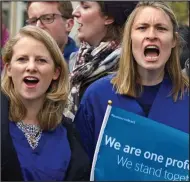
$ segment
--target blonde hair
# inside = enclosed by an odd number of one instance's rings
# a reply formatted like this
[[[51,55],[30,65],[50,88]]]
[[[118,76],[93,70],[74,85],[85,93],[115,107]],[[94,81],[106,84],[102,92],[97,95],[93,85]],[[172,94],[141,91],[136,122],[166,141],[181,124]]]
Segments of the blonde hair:
[[[173,26],[173,34],[174,38],[176,41],[176,46],[172,49],[170,57],[166,64],[165,69],[168,73],[172,82],[173,87],[171,93],[173,96],[174,101],[176,101],[178,97],[178,96],[180,92],[180,97],[181,99],[184,94],[185,88],[189,88],[189,82],[188,77],[182,74],[179,57],[179,38],[176,33],[178,29],[178,24],[175,16],[172,10],[163,2],[159,2],[150,1],[146,2],[140,2],[128,18],[128,19],[125,26],[123,39],[122,44],[122,51],[119,64],[119,68],[116,75],[111,81],[111,82],[114,86],[119,94],[126,94],[132,97],[136,97],[139,93],[135,86],[137,86],[136,81],[139,80],[140,82],[140,77],[137,71],[137,64],[133,59],[132,48],[131,31],[134,20],[138,12],[140,12],[143,8],[147,7],[151,7],[162,10],[163,11],[169,16]],[[140,90],[142,91],[142,85]]]
[[[35,26],[26,26],[21,28],[18,34],[14,37],[9,40],[5,46],[4,51],[3,60],[5,64],[10,64],[13,54],[13,49],[17,42],[24,37],[30,37],[43,43],[49,52],[54,62],[55,68],[57,68],[61,71],[58,79],[52,81],[48,90],[47,90],[43,106],[39,112],[37,116],[40,126],[43,130],[47,130],[54,129],[57,125],[61,123],[62,119],[62,114],[64,109],[67,102],[69,88],[68,73],[68,67],[58,46],[54,39],[45,31]],[[14,88],[12,78],[8,76],[5,68],[5,73],[2,79],[2,85],[1,83],[2,90],[10,99],[10,105],[9,116],[11,120],[16,122],[23,120],[26,115],[27,111],[25,107],[19,98],[19,97]]]

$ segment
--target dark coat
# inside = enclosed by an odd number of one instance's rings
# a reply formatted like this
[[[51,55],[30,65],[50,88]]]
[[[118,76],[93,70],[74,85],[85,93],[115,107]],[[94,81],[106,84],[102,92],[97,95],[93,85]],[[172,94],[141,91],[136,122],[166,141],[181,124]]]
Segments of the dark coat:
[[[8,101],[7,97],[3,94],[1,92],[1,160],[2,158],[1,165],[1,180],[4,181],[23,181],[23,179],[20,165],[10,134],[9,129],[8,108]],[[90,171],[89,160],[86,154],[81,146],[79,138],[79,135],[77,134],[73,124],[68,118],[64,117],[63,118],[63,124],[67,131],[68,140],[70,144],[71,152],[71,160],[64,181],[80,181],[89,180]]]

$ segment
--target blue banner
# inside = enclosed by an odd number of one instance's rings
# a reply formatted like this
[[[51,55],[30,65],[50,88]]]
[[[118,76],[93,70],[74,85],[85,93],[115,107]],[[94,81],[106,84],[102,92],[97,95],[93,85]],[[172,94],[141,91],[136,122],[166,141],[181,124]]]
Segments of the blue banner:
[[[97,181],[110,180],[135,180],[142,181],[153,180],[162,181],[160,180],[169,181],[189,181],[189,147],[188,134],[173,128],[149,119],[123,110],[119,108],[108,106],[107,113],[105,116],[96,148],[91,173],[91,180]]]

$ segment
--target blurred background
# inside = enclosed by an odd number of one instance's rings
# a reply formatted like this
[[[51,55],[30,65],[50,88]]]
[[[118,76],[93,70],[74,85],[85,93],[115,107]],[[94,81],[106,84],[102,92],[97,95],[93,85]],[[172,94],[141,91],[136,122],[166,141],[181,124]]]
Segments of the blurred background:
[[[2,3],[2,13],[1,11],[2,18],[2,22],[6,27],[10,37],[15,35],[19,30],[19,29],[25,25],[25,22],[27,18],[26,7],[27,1],[17,2],[5,1],[3,2]],[[69,35],[75,39],[76,39],[76,34],[77,26],[76,24]],[[78,3],[78,2],[71,1],[74,9]]]
[[[15,2],[8,0],[6,1],[0,2],[0,16],[1,23],[0,21],[1,27],[1,46],[2,50],[7,40],[18,32],[20,28],[24,26],[26,21],[27,17],[26,9],[27,1],[22,1]],[[187,1],[177,1],[173,2],[171,1],[166,2],[169,4],[175,13],[180,26],[179,30],[179,34],[181,39],[181,47],[180,62],[182,70],[185,67],[186,61],[189,57],[189,43],[187,42],[189,35],[189,2]],[[70,38],[71,36],[76,42],[79,46],[79,42],[77,38],[77,33],[78,25],[76,22],[70,34]],[[79,2],[77,1],[72,1],[73,9],[77,6]],[[0,68],[1,71],[3,67],[2,60],[0,64],[1,70]],[[1,56],[0,59],[1,61]]]
[[[20,2],[15,2],[6,1],[2,2],[2,20],[4,25],[5,25],[10,36],[14,36],[18,31],[21,27],[25,25],[25,20],[27,19],[26,8],[26,1]],[[189,2],[169,2],[167,3],[171,6],[175,13],[180,24],[184,24],[189,26]],[[72,31],[71,30],[70,36],[76,39],[76,35],[77,25],[75,25],[75,26]],[[78,2],[76,1],[72,1],[73,8],[75,8],[76,7]]]

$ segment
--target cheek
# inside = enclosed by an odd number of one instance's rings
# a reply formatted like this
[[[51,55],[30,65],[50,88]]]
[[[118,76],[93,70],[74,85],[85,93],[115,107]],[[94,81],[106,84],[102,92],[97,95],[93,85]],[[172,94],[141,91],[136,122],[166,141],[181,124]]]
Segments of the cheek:
[[[133,56],[136,56],[140,54],[141,48],[139,41],[135,38],[133,38],[132,41],[132,50],[133,54],[136,54]]]
[[[169,34],[166,34],[168,35],[162,38],[164,39],[161,39],[162,44],[164,48],[169,49],[173,49],[171,48],[175,47],[176,43],[175,45],[175,41],[173,35]]]
[[[22,79],[23,75],[21,71],[22,70],[14,69],[12,70],[12,74],[11,78],[14,86],[20,88],[20,84],[22,83]]]
[[[83,23],[94,24],[96,24],[93,22],[99,21],[100,17],[99,13],[95,12],[91,12],[91,13],[84,14],[84,16],[82,18]]]
[[[169,57],[172,51],[172,50],[174,46],[175,48],[174,43],[172,40],[174,39],[169,39],[171,40],[165,41],[162,45],[162,49],[163,55],[167,56],[168,57]]]
[[[47,71],[43,70],[42,70],[41,74],[42,73],[44,72],[43,77],[45,79],[48,81],[49,79],[50,83],[54,77],[55,73],[54,69],[51,68],[47,69],[45,70]]]
[[[52,36],[53,34],[53,38],[59,35],[60,34],[61,34],[60,30],[59,32],[60,28],[61,25],[56,22],[51,23],[53,24],[46,24],[45,30]],[[63,29],[62,30],[63,32]]]
[[[17,78],[21,76],[18,76],[21,72],[22,71],[21,68],[20,68],[16,65],[15,64],[11,64],[11,65],[7,67],[7,74],[9,77],[13,77],[13,78],[17,77]]]
[[[138,40],[137,36],[135,36],[132,32],[131,36],[132,48],[132,50],[138,48]]]
[[[13,76],[11,77],[12,83],[14,88],[18,89],[21,88],[20,79],[19,81],[18,77]]]
[[[45,29],[46,29],[47,32],[51,34],[55,34],[56,31],[55,31],[57,28],[57,26],[52,24],[47,24]]]

